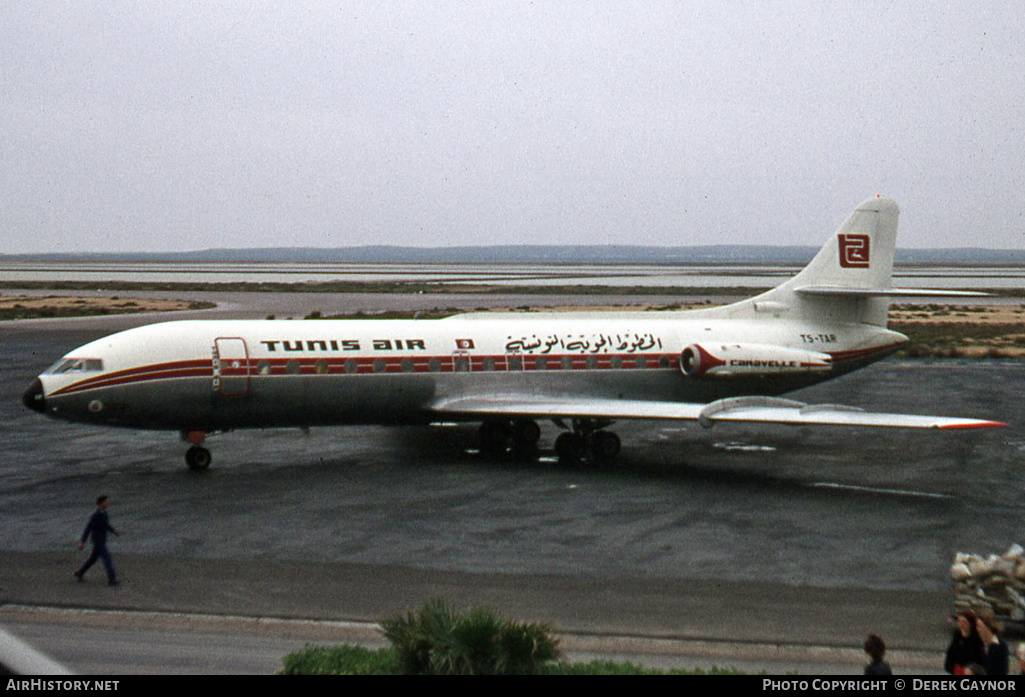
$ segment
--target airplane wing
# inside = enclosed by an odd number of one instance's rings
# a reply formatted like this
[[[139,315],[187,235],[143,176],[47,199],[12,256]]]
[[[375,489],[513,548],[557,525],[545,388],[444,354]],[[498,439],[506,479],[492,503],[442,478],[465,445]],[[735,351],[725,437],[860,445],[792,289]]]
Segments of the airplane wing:
[[[429,409],[440,416],[485,417],[491,416],[545,418],[652,419],[697,421],[708,428],[718,422],[736,422],[873,427],[956,429],[999,427],[1007,425],[1000,422],[966,418],[867,412],[858,408],[832,404],[812,405],[792,400],[769,397],[739,397],[723,399],[707,404],[563,397],[536,397],[528,395],[495,395],[446,398],[436,401]]]

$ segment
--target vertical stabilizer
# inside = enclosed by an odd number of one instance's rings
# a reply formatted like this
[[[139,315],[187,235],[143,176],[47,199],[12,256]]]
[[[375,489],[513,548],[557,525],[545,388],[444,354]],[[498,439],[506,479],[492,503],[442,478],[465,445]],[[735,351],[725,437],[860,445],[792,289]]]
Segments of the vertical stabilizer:
[[[752,316],[770,313],[800,318],[862,323],[886,327],[889,301],[884,296],[874,297],[866,291],[885,291],[892,288],[892,275],[899,209],[894,200],[883,197],[874,197],[865,201],[854,210],[833,236],[804,269],[791,279],[774,289],[728,308],[731,316]],[[833,289],[833,294],[801,291]]]

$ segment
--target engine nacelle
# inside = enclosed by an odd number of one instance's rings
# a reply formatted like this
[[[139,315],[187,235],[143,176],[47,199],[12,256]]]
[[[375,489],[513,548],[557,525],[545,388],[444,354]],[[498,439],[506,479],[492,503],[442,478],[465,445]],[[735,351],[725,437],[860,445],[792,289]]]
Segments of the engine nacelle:
[[[831,367],[831,356],[824,353],[770,345],[740,343],[740,344],[705,343],[690,345],[681,352],[680,367],[683,374],[693,378],[710,377],[720,378],[762,376],[829,371]]]

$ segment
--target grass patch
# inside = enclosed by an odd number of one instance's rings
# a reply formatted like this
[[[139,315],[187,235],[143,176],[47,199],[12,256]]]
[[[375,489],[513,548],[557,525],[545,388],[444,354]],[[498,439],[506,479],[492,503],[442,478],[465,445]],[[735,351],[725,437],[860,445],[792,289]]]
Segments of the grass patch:
[[[47,299],[25,298],[20,302],[16,302],[8,306],[0,306],[0,321],[8,320],[69,318],[157,312],[171,312],[189,310],[200,310],[216,307],[215,303],[200,301],[161,301],[161,307],[152,307],[136,301],[112,302],[118,298],[105,299],[101,298],[77,299],[55,298],[49,303]]]
[[[1019,356],[1025,343],[1025,325],[1018,323],[988,323],[967,321],[953,322],[945,321],[923,322],[912,322],[892,321],[888,328],[906,334],[911,342],[897,354],[909,357],[970,357],[975,356],[999,358]]]
[[[330,647],[308,645],[302,649],[287,655],[283,660],[284,666],[282,673],[286,675],[395,675],[400,674],[398,656],[392,648],[372,650],[356,646],[345,645]]]

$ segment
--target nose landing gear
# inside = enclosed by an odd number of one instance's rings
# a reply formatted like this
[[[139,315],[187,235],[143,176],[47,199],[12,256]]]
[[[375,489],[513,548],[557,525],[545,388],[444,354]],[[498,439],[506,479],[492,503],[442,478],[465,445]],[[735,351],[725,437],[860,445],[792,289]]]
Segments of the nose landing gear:
[[[182,440],[187,441],[193,444],[187,451],[185,455],[186,464],[191,471],[204,471],[208,469],[212,461],[212,457],[210,451],[201,445],[205,442],[206,433],[202,431],[182,431]]]
[[[212,457],[209,450],[200,446],[192,446],[187,451],[185,457],[187,465],[191,471],[204,471],[208,469],[212,461]]]

